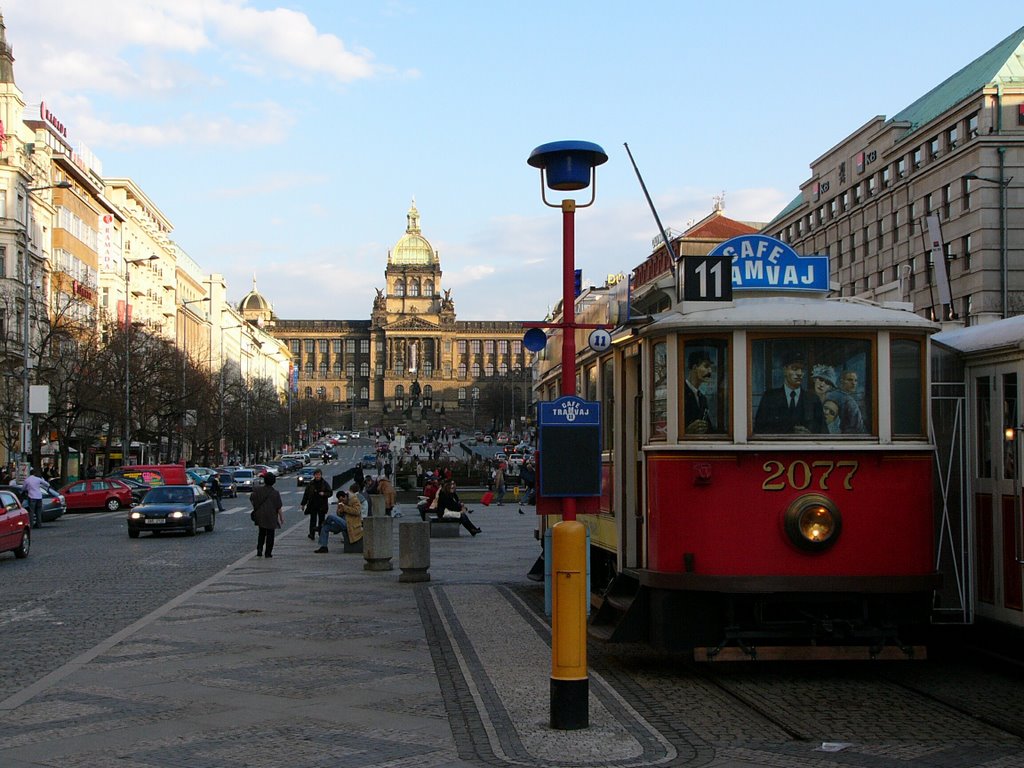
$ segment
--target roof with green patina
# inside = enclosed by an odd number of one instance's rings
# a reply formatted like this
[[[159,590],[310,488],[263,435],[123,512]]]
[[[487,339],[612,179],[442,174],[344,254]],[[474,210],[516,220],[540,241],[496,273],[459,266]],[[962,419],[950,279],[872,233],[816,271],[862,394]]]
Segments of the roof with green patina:
[[[990,84],[1024,84],[1024,26],[982,55],[892,117],[889,123],[909,123],[908,135],[950,109],[973,93]]]

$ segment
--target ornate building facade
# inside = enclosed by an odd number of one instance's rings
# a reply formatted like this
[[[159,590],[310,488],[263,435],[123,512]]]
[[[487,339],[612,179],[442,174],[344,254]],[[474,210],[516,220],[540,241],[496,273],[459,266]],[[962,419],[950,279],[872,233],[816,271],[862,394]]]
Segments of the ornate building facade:
[[[440,257],[421,232],[419,213],[414,202],[407,214],[407,230],[387,255],[384,288],[377,288],[369,320],[289,320],[276,317],[270,304],[254,287],[240,302],[239,311],[248,321],[258,323],[289,348],[292,362],[291,390],[297,399],[325,399],[340,416],[339,425],[414,424],[502,430],[521,425],[532,416],[529,410],[533,354],[523,347],[523,327],[520,321],[458,321],[451,291],[443,288]]]

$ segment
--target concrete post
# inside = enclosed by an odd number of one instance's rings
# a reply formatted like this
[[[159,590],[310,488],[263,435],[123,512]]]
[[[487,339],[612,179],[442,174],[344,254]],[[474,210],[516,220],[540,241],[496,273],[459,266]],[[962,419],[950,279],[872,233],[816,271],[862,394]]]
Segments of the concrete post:
[[[428,571],[430,564],[430,540],[429,536],[430,522],[407,522],[400,525],[399,530],[399,563],[401,571],[399,582],[420,582],[431,581]]]
[[[369,494],[369,515],[376,517],[385,517],[385,500],[383,494]]]
[[[392,534],[393,530],[393,518],[381,515],[368,517],[363,520],[364,532],[364,570],[377,571],[388,571],[393,570],[392,560],[393,554]]]

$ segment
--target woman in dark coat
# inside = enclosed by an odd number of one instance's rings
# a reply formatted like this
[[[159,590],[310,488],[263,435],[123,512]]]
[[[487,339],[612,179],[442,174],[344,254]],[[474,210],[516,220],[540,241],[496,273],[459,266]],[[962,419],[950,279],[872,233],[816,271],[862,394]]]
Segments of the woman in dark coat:
[[[283,526],[283,505],[281,495],[274,486],[276,479],[273,474],[267,473],[264,477],[263,484],[254,490],[250,496],[250,500],[253,508],[252,517],[259,530],[257,546],[257,557],[271,557],[275,538],[275,531]]]
[[[439,519],[458,519],[462,525],[474,536],[481,532],[480,528],[474,525],[466,513],[466,507],[461,502],[456,491],[454,481],[448,480],[443,484],[441,489],[438,493],[438,503],[436,507],[436,514]],[[446,517],[445,512],[453,513]]]
[[[316,469],[313,475],[313,479],[305,488],[300,505],[304,513],[309,516],[309,528],[308,539],[314,540],[323,524],[332,494],[331,486],[323,479],[322,470]]]

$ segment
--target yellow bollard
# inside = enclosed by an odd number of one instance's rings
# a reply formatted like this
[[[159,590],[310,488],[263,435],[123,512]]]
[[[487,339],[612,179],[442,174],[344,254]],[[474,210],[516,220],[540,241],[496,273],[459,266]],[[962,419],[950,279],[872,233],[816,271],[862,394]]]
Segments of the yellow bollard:
[[[517,503],[518,502],[520,497],[520,488],[517,484],[513,488],[513,493],[514,499]]]
[[[553,526],[551,539],[552,553],[552,663],[550,693],[550,724],[553,729],[571,730],[589,727],[589,686],[586,652],[586,610],[588,597],[586,593],[586,530],[584,525],[576,520],[563,521]]]

